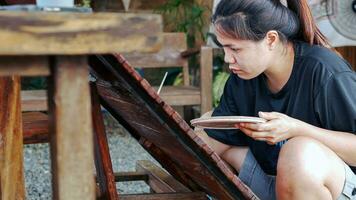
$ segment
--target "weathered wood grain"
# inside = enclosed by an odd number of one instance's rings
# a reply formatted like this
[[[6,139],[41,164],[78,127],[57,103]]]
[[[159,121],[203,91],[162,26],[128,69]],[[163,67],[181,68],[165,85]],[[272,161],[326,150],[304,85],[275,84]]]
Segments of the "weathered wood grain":
[[[212,91],[213,69],[213,51],[211,47],[206,46],[201,48],[200,65],[200,77],[201,97],[201,113],[205,113],[211,110],[212,110],[212,106],[213,102],[212,103],[213,95]]]
[[[148,184],[149,184],[152,190],[156,193],[165,193],[186,192],[190,192],[190,190],[171,176],[171,175],[164,171],[156,165],[150,161],[146,160],[141,160],[136,162],[136,171],[139,172],[144,172],[148,174],[149,176]]]
[[[219,199],[237,199],[245,197],[251,199],[258,199],[251,191],[242,187],[238,187],[232,180],[236,176],[231,176],[231,172],[226,173],[228,169],[224,167],[224,163],[217,162],[210,157],[211,155],[205,152],[205,148],[201,147],[191,138],[191,134],[186,133],[192,129],[183,121],[179,124],[170,117],[176,112],[170,112],[170,107],[163,102],[159,101],[157,94],[150,92],[151,88],[148,83],[141,79],[135,80],[131,73],[136,73],[127,67],[122,59],[122,65],[118,64],[113,56],[108,56],[103,58],[101,66],[99,61],[90,60],[90,65],[98,78],[106,81],[99,81],[97,85],[102,104],[116,117],[131,130],[151,142],[163,152],[168,155],[170,160],[175,163],[180,171],[188,176],[190,180],[200,186],[202,190]],[[241,189],[242,193],[238,191]]]
[[[101,198],[108,200],[118,200],[118,193],[116,187],[115,178],[111,161],[110,153],[106,136],[104,121],[102,116],[98,93],[96,92],[97,88],[93,85],[91,85],[91,91],[92,113],[92,118],[94,130],[94,143],[95,163],[98,183],[99,183]]]
[[[44,56],[31,56],[27,57],[19,56],[1,56],[0,59],[0,66],[1,64],[0,71],[0,76],[9,76],[13,75],[28,76],[48,76],[50,72],[49,71],[49,65],[48,67],[49,62],[48,58]]]
[[[20,98],[20,77],[16,76],[10,77],[0,77],[0,182],[0,199],[5,200],[20,200],[25,199],[24,177],[23,166],[23,153],[22,126]]]
[[[124,53],[123,55],[128,62],[133,66],[137,68],[156,68],[165,67],[182,66],[188,62],[186,58],[181,57],[181,53],[187,50],[187,46],[185,37],[186,37],[184,33],[162,33],[162,42],[161,47],[159,51],[155,53],[144,53],[140,52],[130,53]]]
[[[39,112],[26,112],[22,114],[23,124],[23,132],[24,144],[47,143],[49,140],[49,122],[48,117],[46,114]]]
[[[48,110],[47,99],[47,91],[45,90],[24,90],[22,91],[21,92],[21,102],[22,110],[23,112],[32,111],[46,111]]]
[[[101,13],[66,13],[44,12],[16,12],[2,11],[0,14],[0,55],[50,55],[59,54],[64,55],[105,53],[122,52],[144,52],[159,51],[161,40],[160,34],[162,31],[162,21],[161,16],[155,14]]]
[[[146,173],[142,172],[116,172],[118,173],[114,173],[115,177],[115,181],[117,182],[134,181],[147,181],[148,179],[148,175]]]
[[[49,84],[50,138],[51,161],[53,176],[53,195],[54,199],[67,200],[76,200],[80,199],[95,200],[94,161],[93,144],[93,130],[92,125],[90,96],[88,80],[88,73],[86,57],[76,56],[58,56],[53,62],[51,68],[51,75]]]

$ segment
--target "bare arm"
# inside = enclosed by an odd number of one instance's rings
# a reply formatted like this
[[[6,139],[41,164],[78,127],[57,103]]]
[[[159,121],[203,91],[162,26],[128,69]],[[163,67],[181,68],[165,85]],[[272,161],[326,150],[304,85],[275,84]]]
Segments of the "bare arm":
[[[254,139],[268,142],[270,144],[275,144],[281,141],[291,138],[299,136],[305,136],[313,138],[321,142],[327,146],[332,150],[349,165],[356,166],[356,135],[351,133],[345,132],[333,131],[320,128],[290,117],[284,114],[279,113],[275,112],[269,113],[260,113],[260,117],[264,118],[268,120],[268,122],[259,124],[245,123],[237,124],[237,127],[241,129],[245,134]]]

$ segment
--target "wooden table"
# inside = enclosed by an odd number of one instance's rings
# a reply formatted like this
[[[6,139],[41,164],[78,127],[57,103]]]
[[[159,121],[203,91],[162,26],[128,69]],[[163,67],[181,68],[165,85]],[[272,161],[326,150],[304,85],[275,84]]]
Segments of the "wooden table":
[[[161,38],[159,33],[162,32],[162,24],[160,16],[149,14],[125,14],[103,13],[96,14],[80,13],[13,12],[3,11],[0,15],[0,133],[0,189],[1,199],[24,199],[25,193],[23,171],[23,149],[20,91],[20,76],[49,76],[48,101],[50,117],[50,129],[51,133],[50,144],[53,181],[53,198],[66,200],[95,199],[95,188],[93,154],[93,142],[90,99],[88,79],[87,54],[103,54],[117,52],[128,52],[139,51],[143,52],[156,51],[160,48]]]

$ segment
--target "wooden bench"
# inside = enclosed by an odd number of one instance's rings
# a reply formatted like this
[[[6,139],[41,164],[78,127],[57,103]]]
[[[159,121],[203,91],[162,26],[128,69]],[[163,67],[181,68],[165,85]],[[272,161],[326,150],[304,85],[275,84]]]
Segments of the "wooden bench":
[[[212,109],[212,74],[213,70],[212,66],[213,62],[212,53],[212,48],[204,46],[200,48],[200,68],[199,72],[200,80],[199,86],[195,86],[191,84],[188,62],[188,58],[181,55],[188,50],[186,41],[186,37],[184,33],[163,33],[163,42],[161,50],[157,53],[127,53],[123,54],[128,63],[136,68],[160,68],[179,67],[182,69],[183,79],[183,85],[179,86],[164,86],[161,91],[160,95],[162,99],[172,106],[185,106],[200,105],[200,112],[204,113]],[[157,86],[155,88],[157,92]]]

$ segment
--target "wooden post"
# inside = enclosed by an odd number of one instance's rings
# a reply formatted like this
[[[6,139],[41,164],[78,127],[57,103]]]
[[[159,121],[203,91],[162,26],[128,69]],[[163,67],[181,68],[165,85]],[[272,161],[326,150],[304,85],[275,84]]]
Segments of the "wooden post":
[[[201,115],[211,110],[212,108],[212,97],[213,99],[212,90],[213,70],[213,51],[211,47],[210,47],[205,46],[201,48],[201,52],[200,63],[201,64],[200,69],[200,73],[201,77],[200,78],[201,82],[200,83],[200,87],[202,88],[201,93]]]
[[[16,76],[9,77],[0,77],[0,178],[1,182],[0,191],[0,198],[3,200],[16,200],[25,199],[25,194],[23,170],[23,152],[22,127],[20,93],[20,77]]]
[[[93,155],[93,133],[91,113],[89,84],[88,83],[88,73],[86,57],[82,56],[59,56],[53,58],[51,65],[51,73],[48,96],[49,101],[50,121],[50,145],[52,166],[53,178],[53,198],[63,200],[76,200],[80,199],[91,200],[95,200],[95,187]]]

